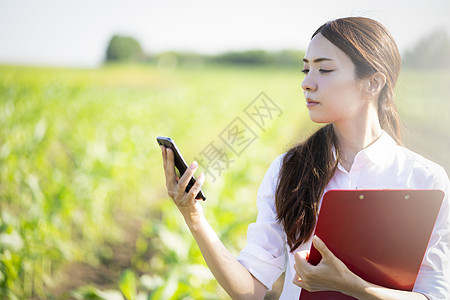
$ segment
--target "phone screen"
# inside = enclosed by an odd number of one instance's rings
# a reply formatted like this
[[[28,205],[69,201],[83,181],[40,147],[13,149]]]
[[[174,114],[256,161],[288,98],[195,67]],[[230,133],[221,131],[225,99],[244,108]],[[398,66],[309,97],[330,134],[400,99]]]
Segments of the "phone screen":
[[[174,153],[174,161],[175,167],[178,171],[180,177],[184,174],[188,167],[188,166],[185,161],[177,147],[173,139],[172,139],[168,137],[157,137],[157,140],[158,144],[163,146],[167,148],[171,148]],[[193,175],[186,187],[186,192],[190,192],[189,191],[194,184],[195,184],[196,180],[194,176]],[[206,198],[202,192],[201,189],[195,198],[198,199],[206,200]]]

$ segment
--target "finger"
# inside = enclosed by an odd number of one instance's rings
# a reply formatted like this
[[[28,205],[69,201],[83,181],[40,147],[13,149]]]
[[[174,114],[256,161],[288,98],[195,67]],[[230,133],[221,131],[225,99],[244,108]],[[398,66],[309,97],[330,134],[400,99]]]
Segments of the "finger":
[[[166,149],[165,147],[161,145],[161,147],[160,145],[163,161],[163,165],[165,169],[166,166],[166,162],[167,158],[166,153]]]
[[[165,168],[166,182],[168,189],[172,190],[176,190],[177,181],[177,177],[175,172],[174,159],[174,154],[171,148],[166,148],[166,158],[167,156]]]
[[[303,274],[308,274],[309,271],[310,273],[311,265],[308,263],[307,258],[309,254],[309,251],[303,250],[305,251],[301,251],[297,252],[294,254],[295,262],[294,268],[299,276],[302,277]]]
[[[309,255],[309,251],[307,250],[301,250],[303,251],[299,251],[294,254],[295,261],[298,263],[307,263],[307,260]]]
[[[299,275],[295,274],[292,282],[294,282],[292,283],[302,288],[304,288],[304,283],[302,279]]]
[[[189,192],[194,199],[200,191],[202,186],[203,186],[205,179],[205,174],[203,173],[201,173],[197,179],[197,180],[193,186],[191,188]]]
[[[188,183],[194,174],[198,167],[198,163],[195,161],[191,163],[191,164],[184,173],[179,180],[178,185],[178,192],[180,193],[184,193],[185,190]]]
[[[164,173],[166,180],[166,186],[167,184],[167,156],[166,147],[165,147],[161,145],[160,146],[162,155],[163,163]]]
[[[319,252],[322,256],[322,258],[329,258],[334,256],[333,254],[328,248],[325,244],[319,237],[315,235],[313,238],[313,242],[312,240],[314,246]]]
[[[299,268],[297,263],[294,264],[294,269],[296,273],[296,276],[297,274],[300,278],[303,274],[303,270],[302,270]]]

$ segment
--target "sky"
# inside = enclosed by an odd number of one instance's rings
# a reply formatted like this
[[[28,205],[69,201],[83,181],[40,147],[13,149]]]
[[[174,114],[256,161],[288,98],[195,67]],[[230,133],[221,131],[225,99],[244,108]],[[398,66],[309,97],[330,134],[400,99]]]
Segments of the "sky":
[[[393,35],[396,40],[401,53],[415,45],[421,38],[437,28],[446,28],[450,34],[450,0],[409,1],[399,0],[317,0],[313,1],[275,0],[229,0],[225,1],[203,0],[146,0],[76,0],[0,0],[0,64],[18,64],[85,67],[98,67],[104,59],[106,47],[112,35],[117,34],[132,36],[140,42],[146,53],[153,54],[169,50],[192,51],[206,54],[253,49],[277,50],[286,49],[305,50],[313,32],[325,22],[339,17],[352,16],[361,16],[373,18],[384,24]]]

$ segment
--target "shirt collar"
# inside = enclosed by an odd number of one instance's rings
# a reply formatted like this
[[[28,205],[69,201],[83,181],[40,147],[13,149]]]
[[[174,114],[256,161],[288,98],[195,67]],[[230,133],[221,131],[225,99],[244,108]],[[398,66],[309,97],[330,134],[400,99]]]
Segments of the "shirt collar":
[[[389,134],[382,130],[382,134],[374,143],[357,153],[356,157],[364,156],[368,158],[371,162],[380,167],[385,166],[391,163],[393,159],[395,147],[397,144],[393,138]],[[336,159],[335,147],[333,146],[332,150],[334,159]],[[343,171],[343,169],[338,162],[338,168],[341,167]]]
[[[367,158],[375,164],[379,166],[384,166],[390,163],[394,156],[394,151],[397,144],[393,138],[387,133],[383,129],[381,137],[372,144],[366,148],[360,151],[364,153]]]

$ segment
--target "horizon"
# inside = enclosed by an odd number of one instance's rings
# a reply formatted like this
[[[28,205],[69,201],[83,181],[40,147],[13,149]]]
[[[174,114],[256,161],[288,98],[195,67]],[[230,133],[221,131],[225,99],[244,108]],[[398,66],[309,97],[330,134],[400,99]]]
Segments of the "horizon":
[[[399,1],[380,0],[376,3],[369,3],[359,0],[343,0],[338,3],[328,0],[307,8],[308,3],[302,1],[284,0],[279,2],[250,0],[242,3],[237,0],[232,0],[226,3],[213,3],[200,0],[194,0],[187,3],[177,0],[169,0],[165,2],[152,2],[141,0],[133,0],[125,4],[119,1],[98,0],[93,2],[68,0],[63,3],[53,0],[44,0],[37,2],[30,0],[2,0],[0,4],[0,64],[75,67],[97,67],[103,64],[108,42],[114,34],[130,36],[138,41],[146,54],[153,54],[173,51],[186,53],[193,52],[202,55],[215,55],[228,52],[256,50],[262,50],[271,52],[285,50],[305,51],[311,35],[317,27],[329,20],[346,16],[360,16],[372,18],[379,21],[388,28],[396,40],[401,54],[415,46],[421,38],[441,27],[450,32],[450,19],[447,14],[450,9],[450,1],[444,0],[417,1],[409,2],[407,8]]]

